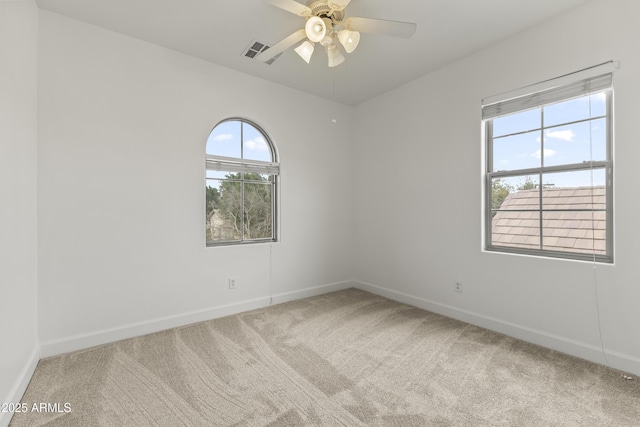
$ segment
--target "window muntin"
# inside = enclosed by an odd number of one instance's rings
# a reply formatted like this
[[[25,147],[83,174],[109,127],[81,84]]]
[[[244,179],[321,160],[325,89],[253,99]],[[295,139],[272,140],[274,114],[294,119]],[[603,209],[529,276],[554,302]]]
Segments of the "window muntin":
[[[494,105],[492,113],[483,112],[486,128],[487,148],[486,247],[489,250],[608,262],[613,260],[612,194],[611,85],[602,84],[602,76],[600,80],[597,90],[589,91],[590,82],[583,82],[580,90],[568,91],[568,98],[560,98],[563,88],[555,89],[550,102],[530,107],[511,108],[503,115]],[[527,96],[533,99],[536,94]]]
[[[274,146],[266,134],[255,124],[247,120],[233,118],[219,123],[212,131],[207,141],[206,150],[206,176],[205,180],[206,208],[206,246],[272,241],[276,241],[276,195],[279,166]]]

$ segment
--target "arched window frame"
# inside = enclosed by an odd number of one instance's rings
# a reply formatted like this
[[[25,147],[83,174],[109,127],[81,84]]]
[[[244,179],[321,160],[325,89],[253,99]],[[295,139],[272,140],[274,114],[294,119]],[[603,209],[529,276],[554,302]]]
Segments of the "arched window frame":
[[[206,195],[205,221],[206,237],[206,246],[210,247],[228,245],[274,242],[278,240],[278,179],[280,172],[280,166],[276,147],[269,135],[261,126],[250,120],[239,117],[230,117],[219,122],[215,125],[210,133],[205,150],[205,193],[208,193],[207,188],[211,182],[217,181],[222,188],[218,189],[220,197],[224,191],[224,185],[232,185],[239,189],[239,203],[241,211],[234,223],[237,235],[232,237],[215,235],[211,216],[216,213],[210,212],[208,196]],[[246,225],[247,215],[247,205],[249,198],[245,197],[248,187],[261,188],[256,186],[263,186],[270,188],[270,234],[266,235],[250,236],[251,227]],[[210,139],[219,126],[231,122],[240,122],[240,157],[233,157],[211,154],[209,149]],[[271,161],[248,159],[245,155],[245,126],[253,128],[263,139],[269,151]],[[221,173],[225,173],[225,177],[220,177]],[[259,176],[263,178],[255,178]]]

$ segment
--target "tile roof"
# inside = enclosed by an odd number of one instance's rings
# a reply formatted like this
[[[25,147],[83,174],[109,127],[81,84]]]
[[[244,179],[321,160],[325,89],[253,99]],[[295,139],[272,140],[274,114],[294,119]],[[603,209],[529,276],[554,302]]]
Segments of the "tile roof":
[[[604,185],[592,187],[560,188],[546,188],[542,189],[543,217],[543,249],[550,250],[586,253],[606,254],[606,198]],[[509,194],[492,220],[492,245],[503,246],[533,249],[540,249],[540,191],[535,189],[517,191]],[[594,211],[574,211],[577,209],[594,209]]]

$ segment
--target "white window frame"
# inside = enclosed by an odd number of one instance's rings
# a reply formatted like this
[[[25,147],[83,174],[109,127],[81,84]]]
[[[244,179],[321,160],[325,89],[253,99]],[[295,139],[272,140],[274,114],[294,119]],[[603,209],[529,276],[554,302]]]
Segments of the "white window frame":
[[[608,263],[613,263],[613,93],[613,71],[618,68],[618,64],[611,61],[606,63],[504,94],[484,99],[482,103],[482,116],[485,133],[485,194],[484,201],[485,231],[485,250],[490,251],[512,253]],[[605,254],[559,251],[544,249],[543,213],[552,211],[545,210],[542,203],[543,185],[539,185],[540,199],[539,209],[540,237],[540,249],[534,249],[492,244],[492,218],[496,210],[492,209],[492,184],[494,179],[499,178],[519,177],[525,175],[538,176],[540,184],[544,173],[565,172],[604,169],[606,178],[605,216],[606,220],[606,245]],[[603,116],[606,120],[606,160],[549,166],[503,171],[495,170],[493,163],[493,120],[500,117],[600,92],[604,92],[606,96],[606,112]],[[542,136],[546,128],[542,120],[540,130]]]
[[[243,145],[243,135],[240,136],[241,148],[241,158],[213,155],[205,153],[205,189],[208,180],[206,171],[214,171],[234,173],[249,173],[269,175],[272,177],[271,184],[271,224],[272,236],[267,238],[256,238],[246,239],[243,234],[239,240],[228,240],[210,241],[205,239],[207,247],[273,242],[278,242],[278,202],[279,198],[278,189],[278,181],[280,173],[280,165],[278,161],[278,154],[275,146],[271,139],[261,126],[250,120],[238,117],[232,117],[221,121],[213,127],[212,132],[221,124],[228,122],[238,122],[245,124],[251,126],[261,134],[269,148],[273,162],[268,162],[244,158]],[[242,190],[242,205],[244,210],[244,184],[257,182],[250,180],[245,180],[243,175],[241,179],[234,179],[228,181],[240,182]],[[221,182],[226,179],[218,178]]]

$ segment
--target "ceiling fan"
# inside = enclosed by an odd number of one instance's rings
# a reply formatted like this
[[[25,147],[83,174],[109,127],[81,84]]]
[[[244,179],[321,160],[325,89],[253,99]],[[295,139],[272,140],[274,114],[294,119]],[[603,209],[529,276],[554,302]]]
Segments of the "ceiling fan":
[[[380,34],[394,37],[409,38],[415,33],[417,27],[415,23],[356,17],[345,18],[344,10],[351,0],[308,0],[306,6],[294,0],[263,0],[267,3],[307,19],[304,28],[293,33],[261,53],[255,58],[265,63],[287,49],[302,41],[300,45],[295,48],[296,53],[309,64],[316,43],[320,43],[324,47],[328,57],[328,67],[334,67],[343,63],[345,59],[338,46],[338,41],[347,53],[353,52],[358,46],[360,39],[360,33]]]

